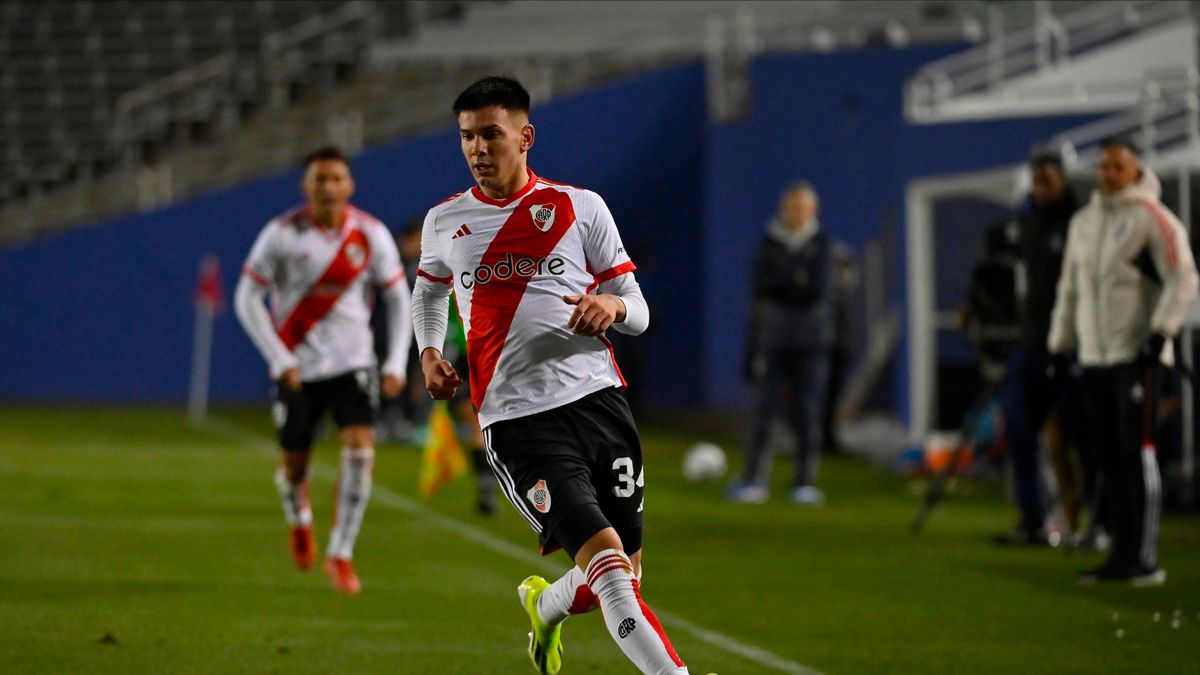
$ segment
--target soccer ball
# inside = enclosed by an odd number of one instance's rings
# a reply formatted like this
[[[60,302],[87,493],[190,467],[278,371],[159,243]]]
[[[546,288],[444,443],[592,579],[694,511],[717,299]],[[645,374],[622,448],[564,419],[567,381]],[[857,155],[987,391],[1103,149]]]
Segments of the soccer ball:
[[[717,480],[722,478],[727,472],[727,460],[724,451],[716,445],[708,442],[700,442],[691,446],[684,455],[683,464],[683,473],[686,480],[693,482]]]

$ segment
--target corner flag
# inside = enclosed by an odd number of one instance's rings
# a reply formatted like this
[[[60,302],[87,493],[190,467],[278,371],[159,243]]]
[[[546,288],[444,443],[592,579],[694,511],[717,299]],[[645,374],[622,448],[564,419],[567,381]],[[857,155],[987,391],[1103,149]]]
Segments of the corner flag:
[[[466,470],[466,459],[464,455],[445,401],[436,401],[430,414],[427,438],[423,452],[419,478],[419,490],[422,497],[428,500],[442,487],[452,481]]]

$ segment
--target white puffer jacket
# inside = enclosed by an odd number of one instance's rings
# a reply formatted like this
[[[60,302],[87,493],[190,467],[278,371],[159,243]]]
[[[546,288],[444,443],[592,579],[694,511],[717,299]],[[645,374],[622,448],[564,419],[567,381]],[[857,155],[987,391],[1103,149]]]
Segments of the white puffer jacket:
[[[1140,181],[1111,196],[1096,191],[1087,205],[1072,217],[1048,340],[1049,351],[1062,354],[1078,349],[1080,363],[1090,368],[1134,361],[1141,346],[1154,331],[1170,338],[1177,334],[1198,287],[1197,272],[1188,237],[1179,220],[1161,202],[1161,187],[1156,176],[1146,168]],[[1169,342],[1160,357],[1167,363],[1173,359]]]

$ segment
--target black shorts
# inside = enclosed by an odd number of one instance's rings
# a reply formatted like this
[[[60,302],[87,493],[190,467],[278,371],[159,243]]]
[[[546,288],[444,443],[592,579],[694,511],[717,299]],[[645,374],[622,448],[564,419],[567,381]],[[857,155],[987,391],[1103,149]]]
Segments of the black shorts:
[[[312,447],[318,423],[326,410],[330,410],[339,429],[349,426],[373,426],[376,420],[379,402],[377,378],[373,369],[358,369],[324,380],[304,382],[299,392],[277,387],[274,414],[281,447],[287,450],[309,451]]]
[[[617,531],[627,555],[640,551],[642,541],[644,480],[640,439],[626,399],[618,388],[607,388],[564,406],[525,417],[494,423],[484,430],[487,458],[509,500],[539,536],[543,556],[561,548],[572,556],[595,534],[610,526]]]

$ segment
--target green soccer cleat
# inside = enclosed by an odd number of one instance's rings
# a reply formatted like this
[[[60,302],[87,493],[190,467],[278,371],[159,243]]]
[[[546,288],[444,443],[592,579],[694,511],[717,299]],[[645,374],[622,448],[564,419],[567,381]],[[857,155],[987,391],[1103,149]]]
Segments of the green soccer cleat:
[[[524,579],[518,587],[519,597],[530,619],[532,630],[529,634],[530,639],[528,653],[536,670],[544,675],[553,675],[559,672],[562,662],[563,646],[561,640],[561,624],[552,627],[547,625],[540,617],[537,608],[538,599],[542,593],[550,584],[542,577],[534,575]]]

